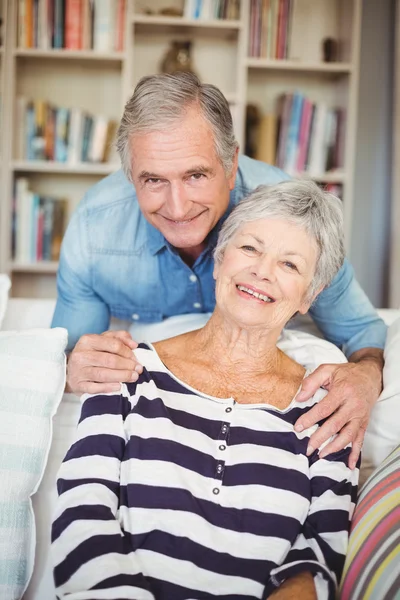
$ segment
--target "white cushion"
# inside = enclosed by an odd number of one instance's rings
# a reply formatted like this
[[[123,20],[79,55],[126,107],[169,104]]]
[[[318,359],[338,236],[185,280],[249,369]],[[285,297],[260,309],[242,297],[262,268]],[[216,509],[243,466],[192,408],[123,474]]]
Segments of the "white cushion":
[[[0,327],[1,329],[3,319],[6,311],[8,299],[8,294],[11,284],[10,280],[8,276],[0,273]]]
[[[65,385],[65,357],[64,352],[67,342],[67,332],[64,328],[0,333],[0,598],[15,600],[21,598],[32,574],[35,554],[35,522],[30,498],[37,491],[45,469],[51,441],[52,419],[60,402]]]
[[[370,475],[397,446],[400,441],[400,317],[390,325],[384,352],[385,363],[383,373],[383,390],[372,412],[363,447],[362,470],[360,474],[360,484],[363,484]]]

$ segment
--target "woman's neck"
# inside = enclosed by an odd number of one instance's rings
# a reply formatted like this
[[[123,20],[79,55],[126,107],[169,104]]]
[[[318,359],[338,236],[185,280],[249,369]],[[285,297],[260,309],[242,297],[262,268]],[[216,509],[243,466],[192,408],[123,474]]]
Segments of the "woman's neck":
[[[208,322],[202,329],[192,332],[191,339],[191,347],[208,358],[211,363],[219,365],[224,369],[232,369],[238,374],[242,371],[248,375],[277,371],[284,356],[276,345],[280,332],[273,329],[259,328],[242,328],[237,324],[222,317],[217,308]]]

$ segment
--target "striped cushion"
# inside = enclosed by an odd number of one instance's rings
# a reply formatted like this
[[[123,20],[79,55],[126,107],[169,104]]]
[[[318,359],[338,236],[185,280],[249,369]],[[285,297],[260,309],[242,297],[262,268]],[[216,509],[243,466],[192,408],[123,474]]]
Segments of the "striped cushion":
[[[353,519],[348,551],[343,575],[340,600],[392,600],[400,598],[400,445],[385,460],[366,483],[361,492]]]
[[[65,384],[65,358],[64,351],[67,341],[67,331],[61,328],[52,330],[33,330],[0,333],[0,598],[10,600],[20,599],[32,575],[35,550],[35,523],[30,496],[38,489],[46,465],[52,434],[52,418],[62,397]]]

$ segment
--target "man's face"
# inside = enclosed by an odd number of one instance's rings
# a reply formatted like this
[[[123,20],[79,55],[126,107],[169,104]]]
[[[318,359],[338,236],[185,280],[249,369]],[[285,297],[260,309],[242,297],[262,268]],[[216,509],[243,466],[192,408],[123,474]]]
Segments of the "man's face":
[[[237,157],[232,173],[227,175],[216,154],[213,135],[210,127],[196,109],[190,109],[180,121],[163,130],[135,135],[131,141],[132,176],[141,210],[146,219],[175,247],[195,257],[199,255],[204,247],[204,240],[227,209],[229,202],[229,192],[234,188],[237,165]]]

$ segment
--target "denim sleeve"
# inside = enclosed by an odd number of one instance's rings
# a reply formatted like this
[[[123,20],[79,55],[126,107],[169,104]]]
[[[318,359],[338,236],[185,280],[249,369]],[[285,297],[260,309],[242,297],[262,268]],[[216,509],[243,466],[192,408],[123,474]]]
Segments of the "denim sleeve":
[[[319,296],[309,311],[314,321],[326,339],[342,348],[348,358],[355,352],[361,349],[370,347],[383,349],[385,344],[387,327],[379,316],[355,278],[353,269],[346,258],[344,264],[330,285]]]
[[[68,343],[67,350],[72,350],[80,337],[88,333],[102,333],[108,329],[110,320],[109,308],[99,296],[95,293],[91,284],[91,264],[87,234],[84,221],[85,215],[83,208],[77,210],[72,217],[63,240],[57,277],[57,301],[51,327],[65,327],[68,331]]]

